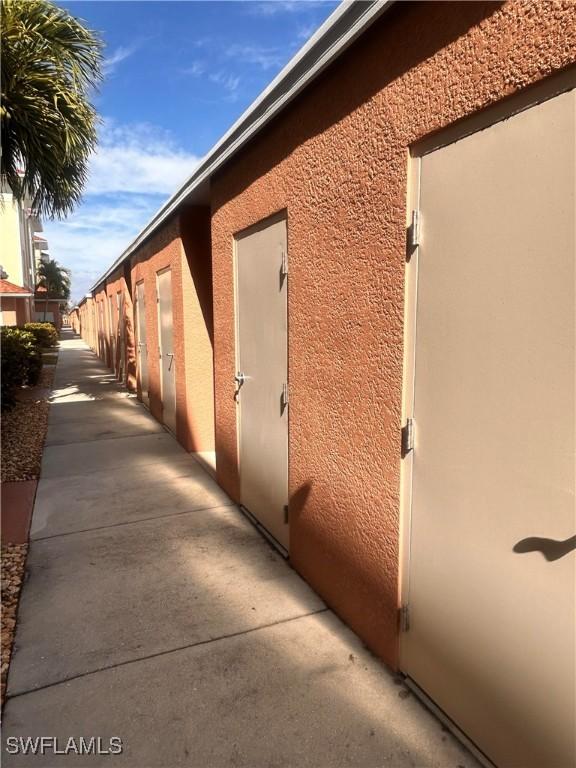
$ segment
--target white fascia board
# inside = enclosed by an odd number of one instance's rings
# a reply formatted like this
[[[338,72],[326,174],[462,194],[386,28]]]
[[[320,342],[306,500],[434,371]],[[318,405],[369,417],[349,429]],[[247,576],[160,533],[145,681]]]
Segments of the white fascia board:
[[[191,176],[162,206],[120,256],[92,287],[92,292],[129,257],[144,240],[152,234],[188,198],[204,184],[208,183],[211,175],[271,120],[364,32],[379,17],[393,5],[396,0],[344,0],[317,31],[200,162]]]

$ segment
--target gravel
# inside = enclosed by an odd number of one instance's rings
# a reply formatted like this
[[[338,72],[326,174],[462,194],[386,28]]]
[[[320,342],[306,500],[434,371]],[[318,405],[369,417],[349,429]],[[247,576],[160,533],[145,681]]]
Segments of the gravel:
[[[49,404],[47,400],[54,376],[54,367],[45,367],[42,371],[38,387],[21,391],[26,398],[16,403],[14,407],[2,413],[1,437],[2,449],[1,482],[30,480],[38,478],[47,428]],[[34,390],[38,390],[38,397],[34,397]]]
[[[2,454],[1,477],[2,482],[32,480],[38,478],[47,428],[49,404],[48,400],[54,377],[55,366],[44,366],[38,386],[34,388],[26,388],[21,391],[21,398],[13,408],[2,413],[1,428]],[[2,544],[1,549],[0,574],[1,578],[1,672],[0,676],[1,688],[1,705],[4,705],[7,678],[16,624],[19,595],[24,577],[28,544]]]
[[[16,619],[19,596],[25,570],[25,562],[29,544],[6,544],[1,547],[1,561],[0,565],[1,577],[1,600],[2,604],[1,629],[1,702],[4,705],[7,678],[16,623]]]

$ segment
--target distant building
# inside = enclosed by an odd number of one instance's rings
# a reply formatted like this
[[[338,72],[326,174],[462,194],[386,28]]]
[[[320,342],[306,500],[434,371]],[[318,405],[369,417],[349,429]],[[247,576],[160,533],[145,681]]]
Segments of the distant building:
[[[44,286],[39,286],[36,290],[34,296],[34,305],[33,322],[52,322],[59,332],[62,325],[62,311],[66,309],[67,304],[67,300],[62,298],[60,295],[50,292]]]
[[[36,245],[36,233],[43,230],[40,218],[26,203],[17,202],[9,188],[3,186],[0,195],[1,200],[0,211],[0,325],[22,324],[31,321],[34,317],[34,295],[37,267],[36,258],[41,258],[42,249],[48,245],[39,238]]]

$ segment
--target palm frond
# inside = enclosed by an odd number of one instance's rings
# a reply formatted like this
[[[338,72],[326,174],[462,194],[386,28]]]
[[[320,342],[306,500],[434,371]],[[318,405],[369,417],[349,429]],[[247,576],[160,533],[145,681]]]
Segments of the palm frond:
[[[2,136],[1,172],[17,199],[31,198],[34,209],[49,217],[61,217],[69,213],[80,200],[87,178],[89,156],[96,147],[98,117],[89,100],[89,93],[101,80],[102,44],[97,35],[66,11],[57,7],[47,0],[0,0],[2,31],[1,70],[1,103],[0,112]]]

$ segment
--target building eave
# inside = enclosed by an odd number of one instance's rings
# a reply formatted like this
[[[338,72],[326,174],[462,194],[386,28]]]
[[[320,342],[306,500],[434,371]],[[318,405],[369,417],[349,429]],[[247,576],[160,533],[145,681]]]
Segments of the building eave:
[[[383,14],[394,4],[397,0],[344,0],[310,39],[215,145],[201,161],[190,177],[163,205],[110,267],[91,288],[91,293],[114,272],[148,238],[183,204],[209,204],[209,179],[218,169],[253,138],[353,43]]]

